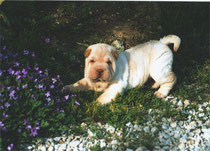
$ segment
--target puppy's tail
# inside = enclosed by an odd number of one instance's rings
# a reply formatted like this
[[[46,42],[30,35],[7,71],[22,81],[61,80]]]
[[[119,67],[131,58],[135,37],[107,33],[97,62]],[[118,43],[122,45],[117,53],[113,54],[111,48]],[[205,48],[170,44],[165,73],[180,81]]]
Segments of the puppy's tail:
[[[174,45],[174,48],[173,46],[174,51],[177,51],[179,47],[180,46],[181,40],[178,36],[174,35],[169,35],[167,36],[166,36],[160,39],[161,42],[167,45],[171,43],[175,44]]]

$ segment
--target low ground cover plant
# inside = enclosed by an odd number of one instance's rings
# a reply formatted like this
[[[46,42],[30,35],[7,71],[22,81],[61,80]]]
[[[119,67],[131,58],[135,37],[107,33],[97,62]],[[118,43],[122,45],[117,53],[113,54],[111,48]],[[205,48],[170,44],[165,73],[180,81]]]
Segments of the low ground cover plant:
[[[0,87],[0,109],[1,113],[0,118],[0,132],[1,136],[0,140],[4,147],[8,145],[7,149],[9,150],[15,146],[23,141],[30,140],[35,137],[39,134],[43,135],[43,132],[49,131],[53,132],[56,130],[65,130],[69,122],[74,123],[75,119],[74,115],[80,103],[76,101],[77,95],[68,93],[62,92],[63,84],[60,79],[60,75],[54,76],[50,75],[48,69],[41,69],[38,64],[35,63],[36,58],[36,54],[32,51],[28,50],[23,50],[22,53],[16,53],[13,51],[9,50],[9,46],[3,45],[4,38],[1,34],[0,64],[1,62],[0,76],[1,80]]]

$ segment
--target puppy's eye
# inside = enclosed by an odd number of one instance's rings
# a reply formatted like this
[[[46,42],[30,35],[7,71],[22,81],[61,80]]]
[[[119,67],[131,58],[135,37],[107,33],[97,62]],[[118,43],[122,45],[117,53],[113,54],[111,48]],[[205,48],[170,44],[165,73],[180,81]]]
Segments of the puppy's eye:
[[[111,61],[107,61],[107,64],[110,65],[113,63]]]
[[[90,63],[94,63],[96,61],[92,59],[91,61],[90,59]]]

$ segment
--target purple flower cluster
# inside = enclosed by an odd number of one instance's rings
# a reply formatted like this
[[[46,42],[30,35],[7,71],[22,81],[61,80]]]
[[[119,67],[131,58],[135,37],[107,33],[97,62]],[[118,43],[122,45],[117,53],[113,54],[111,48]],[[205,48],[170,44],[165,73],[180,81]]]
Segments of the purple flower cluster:
[[[33,126],[29,125],[29,121],[25,119],[24,120],[25,129],[29,130],[30,132],[29,136],[31,136],[36,137],[34,136],[38,135],[37,130],[39,130],[40,129],[39,124],[40,126],[39,122],[35,123],[36,124],[32,127]]]
[[[23,50],[22,54],[15,53],[8,50],[6,46],[0,46],[0,64],[4,62],[0,70],[0,77],[2,82],[0,84],[0,133],[9,131],[13,125],[8,125],[9,121],[14,121],[13,124],[17,124],[17,132],[21,134],[23,132],[27,132],[29,137],[34,137],[38,135],[38,132],[42,127],[38,121],[41,121],[46,116],[37,116],[37,119],[33,119],[36,117],[32,114],[39,114],[35,112],[41,108],[45,109],[50,109],[56,114],[65,113],[65,103],[72,101],[79,106],[80,104],[76,99],[77,95],[75,94],[70,95],[65,93],[62,93],[61,90],[63,88],[63,84],[60,79],[60,75],[54,76],[49,75],[48,69],[42,70],[38,64],[30,64],[26,61],[21,60],[25,57],[29,60],[36,59],[35,53],[30,51],[27,49]],[[20,121],[23,121],[21,122],[10,119],[16,119],[16,117],[19,112],[16,113],[12,112],[19,108],[24,113]],[[7,150],[12,150],[15,145],[11,142],[7,143],[10,144],[7,148]],[[44,42],[49,43],[51,40],[46,38]],[[23,108],[22,105],[26,105],[28,107]],[[32,112],[29,114],[24,112]]]
[[[8,151],[12,150],[14,146],[13,142],[12,144],[10,144],[7,148]]]

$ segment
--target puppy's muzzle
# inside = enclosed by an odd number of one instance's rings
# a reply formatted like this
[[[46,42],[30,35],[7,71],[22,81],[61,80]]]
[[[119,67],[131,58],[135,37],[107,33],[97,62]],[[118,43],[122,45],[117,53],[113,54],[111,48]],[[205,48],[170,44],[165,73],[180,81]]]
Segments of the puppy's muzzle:
[[[104,70],[102,69],[98,69],[96,70],[98,77],[99,79],[103,74]]]

